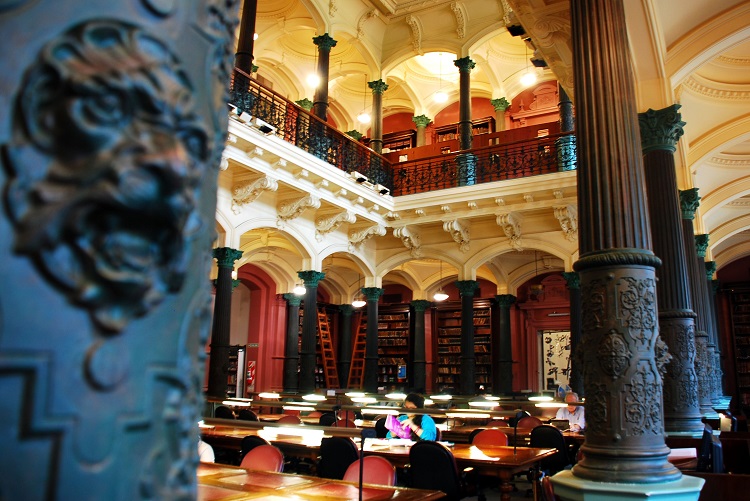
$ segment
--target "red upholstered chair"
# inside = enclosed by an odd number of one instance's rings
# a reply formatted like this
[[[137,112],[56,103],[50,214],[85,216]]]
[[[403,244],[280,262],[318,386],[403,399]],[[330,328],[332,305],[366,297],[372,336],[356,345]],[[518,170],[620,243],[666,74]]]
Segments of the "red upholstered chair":
[[[483,429],[473,437],[471,443],[477,446],[487,445],[490,446],[508,446],[508,438],[505,433],[496,429]]]
[[[392,486],[396,484],[396,469],[387,459],[379,456],[367,456],[362,459],[363,463],[363,483],[377,484],[382,485]],[[355,460],[347,469],[342,480],[354,482],[359,482],[360,464],[360,460]]]
[[[340,419],[336,421],[335,421],[332,426],[334,427],[355,428],[356,428],[356,424],[352,420],[348,419]]]
[[[246,469],[276,472],[282,472],[284,464],[284,457],[282,452],[276,447],[272,445],[259,445],[250,450],[244,457],[240,466]]]
[[[285,415],[276,421],[277,423],[282,424],[301,424],[302,422],[300,418],[296,415],[290,415]]]
[[[544,424],[543,421],[536,417],[532,416],[526,416],[519,420],[517,424],[518,428],[529,428],[533,429]]]

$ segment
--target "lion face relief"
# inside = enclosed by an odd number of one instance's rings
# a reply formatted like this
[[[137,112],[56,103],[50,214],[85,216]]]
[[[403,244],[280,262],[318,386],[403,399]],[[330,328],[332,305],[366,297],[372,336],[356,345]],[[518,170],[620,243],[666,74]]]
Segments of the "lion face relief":
[[[202,171],[201,167],[210,157],[209,135],[192,110],[191,85],[176,58],[161,41],[137,28],[120,22],[96,21],[79,25],[47,44],[26,74],[15,103],[13,139],[3,154],[10,180],[6,189],[6,206],[15,228],[14,251],[26,256],[76,304],[88,309],[96,324],[110,331],[119,331],[132,319],[145,314],[169,293],[179,290],[186,274],[186,245],[201,225],[196,206]]]

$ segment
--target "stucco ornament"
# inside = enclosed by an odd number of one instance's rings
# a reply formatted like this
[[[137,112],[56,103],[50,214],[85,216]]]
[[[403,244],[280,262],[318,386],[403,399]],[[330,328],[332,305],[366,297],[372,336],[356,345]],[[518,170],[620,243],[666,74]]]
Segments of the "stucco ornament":
[[[9,180],[5,192],[6,206],[14,226],[14,251],[27,256],[44,276],[49,278],[73,303],[87,309],[96,324],[109,331],[120,331],[132,319],[146,314],[169,293],[180,289],[186,274],[186,246],[202,225],[195,206],[201,174],[199,166],[211,156],[209,135],[192,108],[191,85],[178,60],[160,40],[131,25],[113,20],[82,23],[46,45],[27,71],[15,103],[13,118],[16,137],[5,148]]]

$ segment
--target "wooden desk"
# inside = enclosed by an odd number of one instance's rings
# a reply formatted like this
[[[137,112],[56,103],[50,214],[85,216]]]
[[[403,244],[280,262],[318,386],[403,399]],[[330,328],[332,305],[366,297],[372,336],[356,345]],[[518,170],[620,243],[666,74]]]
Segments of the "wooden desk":
[[[236,501],[254,499],[262,499],[269,501],[311,499],[329,501],[359,499],[358,484],[309,476],[247,470],[205,463],[201,463],[198,468],[198,501]],[[383,500],[413,501],[422,500],[436,500],[446,496],[440,491],[364,484],[361,499],[370,501]]]
[[[460,443],[469,443],[469,437],[472,432],[478,429],[496,429],[505,433],[508,437],[508,441],[509,445],[513,445],[514,431],[513,427],[493,427],[477,425],[465,425],[454,427],[441,431],[442,440],[446,441]],[[532,428],[518,428],[516,431],[516,445],[521,446],[528,444]],[[566,441],[570,445],[575,444],[579,445],[583,443],[585,434],[576,432],[564,431],[563,435]]]
[[[201,436],[203,441],[214,447],[230,449],[239,451],[241,446],[241,442],[244,437],[253,435],[260,436],[279,448],[285,455],[316,460],[320,453],[320,441],[314,439],[310,440],[299,436],[278,434],[274,438],[265,433],[258,433],[262,430],[225,426],[216,426],[212,428],[201,428]]]

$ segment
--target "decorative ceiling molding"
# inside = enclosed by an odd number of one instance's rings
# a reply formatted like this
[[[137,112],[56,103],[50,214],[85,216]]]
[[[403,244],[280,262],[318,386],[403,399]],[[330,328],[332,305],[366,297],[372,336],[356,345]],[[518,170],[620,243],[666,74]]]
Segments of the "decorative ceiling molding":
[[[456,220],[447,221],[443,223],[443,230],[449,233],[453,239],[459,246],[459,250],[464,253],[469,251],[470,243],[469,224],[466,222],[462,222],[456,219]]]
[[[693,74],[683,82],[683,88],[692,92],[710,99],[737,101],[738,100],[750,100],[750,86],[746,85],[737,85],[708,81]]]
[[[232,192],[232,204],[231,208],[234,214],[241,213],[243,206],[250,204],[254,201],[265,191],[275,192],[278,188],[278,181],[270,176],[264,176],[254,181],[241,184],[235,187]]]
[[[748,169],[750,166],[750,156],[740,159],[732,159],[724,157],[718,156],[714,156],[707,162],[718,167],[726,168],[731,169]]]
[[[465,9],[464,5],[460,2],[455,2],[455,1],[450,4],[450,7],[453,12],[456,19],[457,27],[456,31],[458,39],[464,39],[466,34],[466,16]]]
[[[386,236],[386,227],[382,225],[377,224],[360,230],[356,230],[349,233],[349,244],[350,252],[360,247],[363,242],[374,236]]]
[[[378,12],[376,9],[372,9],[361,16],[357,24],[357,36],[356,34],[358,40],[362,40],[364,37],[364,26],[367,21],[373,18],[378,18]]]
[[[412,257],[417,258],[422,257],[421,238],[421,234],[416,227],[403,226],[405,227],[394,228],[393,233],[394,237],[399,238],[407,249],[409,249]]]
[[[323,239],[325,234],[327,234],[339,228],[342,223],[347,223],[351,224],[355,223],[357,219],[355,214],[347,210],[339,212],[330,216],[322,216],[316,219],[315,223],[316,229],[316,240],[320,243]]]
[[[577,240],[577,230],[578,220],[577,207],[571,204],[567,205],[554,207],[554,214],[559,222],[566,239],[571,242]]]
[[[405,18],[407,23],[411,29],[412,33],[412,44],[415,50],[418,54],[423,55],[423,52],[421,47],[422,35],[422,30],[421,25],[416,17],[412,15],[409,15]]]
[[[508,212],[510,213],[501,214],[496,217],[496,222],[503,230],[506,236],[510,241],[510,246],[517,251],[522,251],[523,249],[521,241],[521,220],[520,216],[513,212]]]
[[[312,195],[307,195],[296,200],[286,201],[282,202],[277,208],[277,227],[284,228],[285,222],[298,217],[306,210],[309,208],[319,209],[321,203],[319,197]]]

